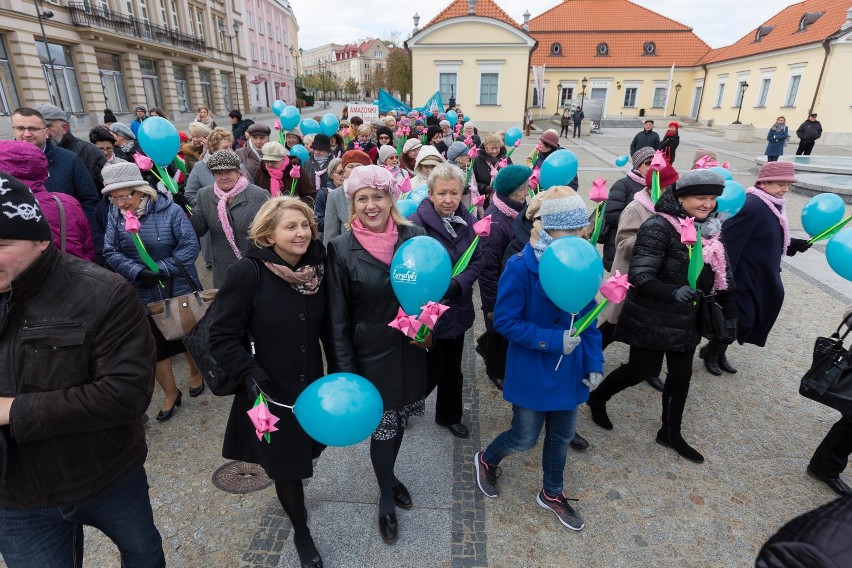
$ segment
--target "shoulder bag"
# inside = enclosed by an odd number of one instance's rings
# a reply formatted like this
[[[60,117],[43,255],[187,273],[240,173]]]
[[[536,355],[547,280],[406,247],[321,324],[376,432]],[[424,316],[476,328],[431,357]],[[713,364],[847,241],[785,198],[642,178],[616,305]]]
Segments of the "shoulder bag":
[[[852,353],[842,345],[852,329],[850,325],[850,318],[846,318],[830,337],[818,337],[815,342],[811,367],[804,375],[801,380],[799,392],[805,397],[840,411],[845,416],[852,416]],[[844,325],[848,328],[841,337],[840,332]]]
[[[166,286],[168,298],[147,304],[152,319],[166,340],[179,340],[202,319],[211,303],[215,297],[217,289],[203,290],[199,288],[179,261],[173,258],[182,276],[186,279],[193,291],[177,297],[173,297],[174,278],[170,278]]]

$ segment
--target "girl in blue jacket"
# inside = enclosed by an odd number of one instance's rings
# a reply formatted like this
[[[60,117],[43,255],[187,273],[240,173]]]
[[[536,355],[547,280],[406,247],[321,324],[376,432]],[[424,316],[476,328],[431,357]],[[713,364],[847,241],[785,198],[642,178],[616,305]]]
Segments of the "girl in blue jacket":
[[[581,236],[588,223],[588,213],[580,197],[572,191],[572,195],[543,200],[541,207],[541,227],[522,251],[510,259],[499,281],[494,316],[495,329],[510,341],[506,365],[504,398],[513,405],[512,427],[496,437],[486,449],[477,453],[475,459],[478,486],[487,497],[495,498],[499,494],[497,486],[498,465],[506,456],[531,449],[537,442],[542,426],[546,423],[542,457],[543,487],[535,499],[539,506],[554,512],[561,523],[572,530],[581,530],[584,526],[583,520],[572,508],[563,492],[563,474],[569,442],[573,439],[578,406],[589,398],[589,384],[594,385],[602,378],[603,364],[601,333],[592,325],[577,337],[571,337],[570,327],[572,315],[559,309],[546,295],[539,281],[539,261],[546,248],[557,238],[570,235]],[[576,317],[582,316],[596,306],[593,300]]]

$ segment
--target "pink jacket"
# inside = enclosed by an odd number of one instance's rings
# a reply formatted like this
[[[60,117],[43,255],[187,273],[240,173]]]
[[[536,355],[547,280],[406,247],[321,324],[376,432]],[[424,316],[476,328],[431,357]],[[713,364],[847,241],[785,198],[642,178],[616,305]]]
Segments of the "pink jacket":
[[[65,212],[66,252],[83,259],[93,261],[95,256],[93,240],[90,225],[80,203],[71,195],[60,193],[52,193],[46,190],[44,183],[48,177],[48,160],[42,151],[30,143],[3,139],[0,143],[0,170],[18,179],[30,188],[36,198],[43,213],[50,224],[55,247],[61,250],[61,218],[59,205],[55,198],[59,198]]]

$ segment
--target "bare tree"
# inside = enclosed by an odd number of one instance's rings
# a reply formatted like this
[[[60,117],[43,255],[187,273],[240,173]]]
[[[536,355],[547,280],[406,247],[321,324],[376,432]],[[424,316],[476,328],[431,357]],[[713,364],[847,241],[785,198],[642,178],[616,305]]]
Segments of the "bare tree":
[[[412,83],[411,60],[407,51],[402,48],[389,48],[387,61],[386,80],[386,84],[388,89],[399,94],[400,99],[405,100],[407,96],[411,94],[412,90]]]

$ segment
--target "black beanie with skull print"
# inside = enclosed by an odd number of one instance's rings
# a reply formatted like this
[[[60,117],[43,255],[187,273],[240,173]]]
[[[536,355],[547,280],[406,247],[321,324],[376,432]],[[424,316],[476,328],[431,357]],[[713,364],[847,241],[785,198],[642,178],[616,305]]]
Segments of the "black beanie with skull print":
[[[35,197],[29,188],[20,181],[4,172],[0,172],[0,239],[39,241],[51,241],[52,237],[50,225],[41,210]]]

